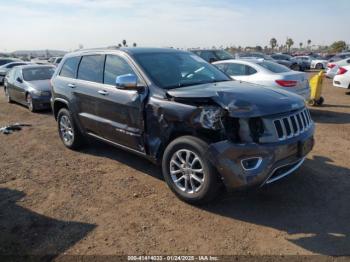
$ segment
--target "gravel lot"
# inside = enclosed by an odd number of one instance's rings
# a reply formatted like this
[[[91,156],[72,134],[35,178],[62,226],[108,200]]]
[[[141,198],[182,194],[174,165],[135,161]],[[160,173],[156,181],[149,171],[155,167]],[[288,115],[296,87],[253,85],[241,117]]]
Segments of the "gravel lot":
[[[0,254],[87,254],[102,255],[122,254],[177,255],[190,254],[194,255],[205,254],[217,255],[226,254],[303,254],[350,255],[350,96],[345,90],[332,87],[330,80],[326,80],[324,91],[325,105],[320,108],[312,108],[311,112],[316,125],[316,146],[302,167],[297,173],[274,184],[263,188],[258,192],[242,192],[223,195],[217,202],[205,207],[194,207],[180,201],[172,194],[163,180],[159,168],[141,158],[95,141],[78,153],[65,148],[59,139],[55,121],[50,112],[32,114],[23,106],[6,103],[2,89],[0,93],[0,126],[10,123],[20,122],[34,125],[11,135],[0,135]]]

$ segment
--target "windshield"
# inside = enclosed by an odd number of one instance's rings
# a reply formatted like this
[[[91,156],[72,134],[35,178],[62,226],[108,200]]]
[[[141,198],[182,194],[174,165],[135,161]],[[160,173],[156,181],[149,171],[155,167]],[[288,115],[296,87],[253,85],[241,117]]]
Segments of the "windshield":
[[[215,52],[216,56],[221,60],[225,60],[234,59],[234,56],[228,52],[223,50],[218,50],[216,51]]]
[[[265,61],[257,63],[257,64],[263,67],[271,72],[276,73],[282,73],[291,71],[290,69],[284,66],[273,62],[272,62]]]
[[[201,58],[196,55],[188,53],[177,53],[169,52],[167,53],[151,53],[135,54],[135,59],[141,66],[155,84],[164,89],[169,89],[193,85],[217,82],[226,81],[231,81],[231,79],[217,68],[206,62]]]
[[[33,68],[23,69],[23,79],[26,81],[46,80],[52,79],[51,78],[55,70],[53,69],[55,68],[47,67],[43,67],[39,68]]]

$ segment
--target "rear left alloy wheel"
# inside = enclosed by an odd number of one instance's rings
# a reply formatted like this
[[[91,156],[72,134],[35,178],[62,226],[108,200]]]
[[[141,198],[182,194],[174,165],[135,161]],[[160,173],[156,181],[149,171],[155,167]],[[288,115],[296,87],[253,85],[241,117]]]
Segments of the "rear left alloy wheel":
[[[70,113],[66,108],[62,108],[58,113],[57,119],[58,125],[58,130],[60,137],[62,141],[65,146],[71,149],[77,149],[81,147],[84,141],[83,135],[81,133],[76,126],[72,117]]]
[[[208,144],[202,140],[191,136],[183,136],[172,141],[165,150],[162,163],[162,169],[164,178],[172,191],[181,199],[192,204],[202,204],[210,201],[217,196],[220,183],[217,173],[215,169],[205,156],[208,146]]]

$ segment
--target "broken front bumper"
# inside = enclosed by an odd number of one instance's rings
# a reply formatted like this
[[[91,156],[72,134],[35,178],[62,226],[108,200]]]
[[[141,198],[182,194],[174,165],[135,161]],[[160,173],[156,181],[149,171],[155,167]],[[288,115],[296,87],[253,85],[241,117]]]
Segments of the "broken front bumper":
[[[276,181],[285,176],[291,173],[301,166],[305,158],[306,154],[312,150],[314,142],[313,138],[314,126],[299,136],[281,142],[265,144],[257,144],[253,143],[245,144],[236,144],[227,140],[211,144],[207,152],[208,158],[217,169],[223,180],[226,187],[230,189],[234,189],[252,187],[258,187]],[[256,159],[256,165],[252,168],[245,168],[242,162],[248,159]]]

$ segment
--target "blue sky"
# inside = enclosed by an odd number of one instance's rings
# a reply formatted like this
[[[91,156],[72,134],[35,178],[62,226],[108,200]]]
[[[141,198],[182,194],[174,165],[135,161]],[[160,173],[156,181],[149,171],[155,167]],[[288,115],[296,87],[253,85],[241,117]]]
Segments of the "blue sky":
[[[2,29],[2,36],[0,42],[0,51],[11,51],[21,49],[51,49],[74,50],[81,44],[87,48],[114,45],[126,38],[130,43],[135,42],[140,46],[172,46],[181,48],[198,47],[225,46],[229,45],[242,46],[268,45],[270,38],[275,37],[279,43],[284,43],[287,37],[291,37],[297,46],[300,41],[306,45],[307,39],[311,39],[313,44],[329,44],[336,40],[344,40],[350,44],[350,28],[349,24],[350,0],[320,0],[316,1],[304,0],[215,0],[163,0],[37,0],[0,0],[0,9]]]

